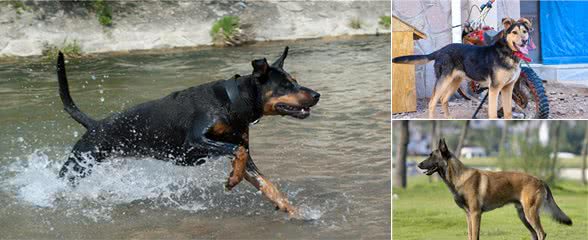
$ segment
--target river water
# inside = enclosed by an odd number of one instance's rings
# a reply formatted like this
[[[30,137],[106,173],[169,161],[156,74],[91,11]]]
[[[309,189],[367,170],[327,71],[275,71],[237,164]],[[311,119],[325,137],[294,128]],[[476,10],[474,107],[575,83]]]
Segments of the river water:
[[[224,192],[223,185],[229,170],[229,160],[222,158],[197,167],[183,167],[152,159],[111,159],[95,167],[93,174],[74,188],[57,179],[56,175],[76,140],[85,131],[64,112],[58,95],[54,63],[30,60],[26,62],[0,64],[0,232],[3,238],[65,238],[88,239],[137,238],[254,238],[258,239],[295,238],[347,238],[390,239],[390,54],[390,36],[365,36],[336,39],[261,43],[235,48],[207,48],[197,50],[103,56],[67,61],[67,67],[72,95],[79,108],[94,118],[101,118],[141,102],[162,97],[173,91],[215,80],[228,78],[238,73],[243,75],[251,72],[250,60],[266,56],[272,62],[288,44],[291,50],[284,66],[300,83],[321,93],[321,99],[309,118],[302,120],[285,117],[266,117],[250,129],[251,153],[262,173],[279,185],[293,203],[304,211],[305,220],[290,220],[284,213],[275,211],[273,206],[245,181],[230,192]]]

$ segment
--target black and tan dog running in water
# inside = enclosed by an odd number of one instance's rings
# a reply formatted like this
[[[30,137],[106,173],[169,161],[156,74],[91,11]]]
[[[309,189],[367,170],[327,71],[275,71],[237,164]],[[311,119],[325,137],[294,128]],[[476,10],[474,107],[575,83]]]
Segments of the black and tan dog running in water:
[[[418,164],[419,168],[425,170],[425,174],[430,175],[438,173],[453,195],[456,205],[465,210],[468,227],[468,240],[479,240],[481,217],[482,213],[498,208],[510,203],[514,204],[521,221],[530,232],[533,240],[543,240],[546,236],[540,221],[540,209],[548,211],[557,222],[567,225],[572,225],[572,220],[557,206],[550,189],[546,183],[535,177],[521,172],[498,172],[484,171],[466,167],[454,154],[449,151],[444,139],[440,139],[438,149],[432,151],[428,158]]]
[[[290,216],[298,217],[298,212],[277,188],[274,184],[261,174],[249,154],[249,125],[266,115],[285,115],[303,119],[310,115],[310,107],[316,105],[319,100],[320,94],[299,84],[296,79],[283,69],[284,61],[288,53],[287,46],[281,56],[271,65],[264,59],[252,60],[253,73],[243,76],[236,75],[231,79],[212,82],[172,93],[160,99],[143,103],[101,120],[95,120],[79,110],[70,96],[66,74],[63,54],[59,53],[57,67],[60,94],[65,110],[75,120],[88,130],[76,143],[67,161],[58,175],[75,184],[80,177],[84,177],[91,173],[92,166],[108,158],[119,156],[145,156],[168,161],[184,166],[193,166],[202,164],[214,157],[226,155],[232,157],[232,171],[226,183],[226,188],[230,190],[245,179],[261,191],[278,209],[287,212]]]

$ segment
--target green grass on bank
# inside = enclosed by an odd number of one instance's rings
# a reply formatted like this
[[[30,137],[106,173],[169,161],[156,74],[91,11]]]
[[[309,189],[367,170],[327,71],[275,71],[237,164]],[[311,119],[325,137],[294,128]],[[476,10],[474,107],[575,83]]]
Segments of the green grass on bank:
[[[349,22],[349,26],[353,29],[361,29],[363,24],[362,20],[360,18],[356,17],[352,18],[351,18]]]
[[[479,166],[498,166],[498,161],[496,157],[482,157],[480,158],[474,158],[470,159],[462,158],[460,159],[465,165],[474,167]],[[582,161],[581,157],[575,157],[570,159],[561,159],[563,158],[558,159],[558,167],[563,168],[582,168]],[[409,156],[407,160],[413,160],[418,162],[422,161],[427,157],[423,156]]]
[[[57,59],[58,52],[60,51],[68,57],[77,58],[75,57],[80,57],[82,54],[82,50],[80,45],[77,40],[69,41],[66,39],[60,46],[52,45],[53,44],[44,43],[42,54],[45,60],[50,61]]]
[[[107,27],[111,27],[113,24],[112,13],[112,9],[109,2],[104,0],[94,0],[93,3],[93,7],[96,12],[96,15],[100,24],[103,26]]]
[[[426,176],[409,177],[407,190],[394,188],[392,193],[399,197],[393,200],[393,239],[467,239],[467,229],[465,213],[454,202],[451,194],[443,182],[439,181],[429,183]],[[549,239],[585,239],[588,234],[588,189],[576,182],[563,181],[551,187],[556,202],[573,221],[573,226],[561,225],[552,220],[548,214],[541,214],[542,225]],[[513,204],[482,214],[480,239],[493,239],[510,240],[531,239],[528,231],[520,221]]]
[[[380,16],[379,21],[379,25],[385,28],[386,29],[390,29],[391,23],[391,16]]]
[[[242,39],[240,18],[237,16],[225,16],[218,20],[215,21],[211,29],[210,34],[213,39],[213,43],[216,45],[225,46],[225,45],[229,46],[233,46],[240,45]]]

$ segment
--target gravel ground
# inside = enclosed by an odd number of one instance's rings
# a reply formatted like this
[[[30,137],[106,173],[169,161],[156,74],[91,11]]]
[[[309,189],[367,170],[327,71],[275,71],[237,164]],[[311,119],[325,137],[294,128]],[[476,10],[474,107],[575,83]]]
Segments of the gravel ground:
[[[588,119],[588,86],[571,84],[551,83],[548,82],[544,84],[548,98],[549,98],[550,110],[549,118],[556,119]],[[452,117],[456,119],[470,119],[476,108],[479,102],[466,100],[461,98],[450,101],[449,106],[449,110]],[[394,119],[409,119],[428,118],[427,107],[429,98],[417,99],[417,112],[392,114]],[[487,102],[478,114],[476,118],[487,118]],[[436,118],[444,118],[440,104],[437,104]]]

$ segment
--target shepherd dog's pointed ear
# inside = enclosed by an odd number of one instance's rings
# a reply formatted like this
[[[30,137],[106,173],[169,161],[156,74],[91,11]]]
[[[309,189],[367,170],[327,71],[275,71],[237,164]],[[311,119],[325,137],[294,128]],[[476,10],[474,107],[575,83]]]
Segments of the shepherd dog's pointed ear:
[[[507,17],[506,17],[502,19],[502,23],[504,27],[504,31],[505,31],[510,28],[511,25],[515,22],[514,19]]]
[[[282,54],[272,65],[274,67],[279,68],[283,68],[285,57],[286,59],[288,52],[289,48],[290,47],[286,46]]]
[[[438,148],[444,156],[449,156],[450,154],[449,150],[447,146],[444,138],[441,138],[438,145]]]
[[[252,61],[253,72],[253,76],[258,79],[263,80],[264,80],[267,78],[267,74],[269,69],[269,66],[266,59],[264,58],[262,59],[257,59]]]

